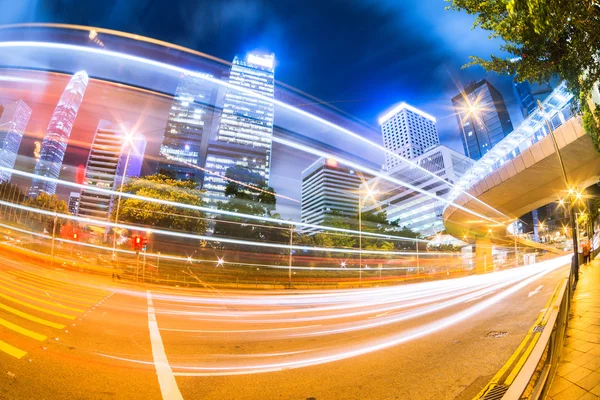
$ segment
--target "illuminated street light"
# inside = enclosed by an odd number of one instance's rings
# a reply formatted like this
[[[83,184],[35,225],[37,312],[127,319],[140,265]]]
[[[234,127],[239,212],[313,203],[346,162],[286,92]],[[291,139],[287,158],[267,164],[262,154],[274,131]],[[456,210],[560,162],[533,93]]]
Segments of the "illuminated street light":
[[[346,268],[346,261],[342,261],[340,264],[341,269],[342,268]]]
[[[223,267],[224,263],[224,258],[221,257],[219,258],[218,259],[216,267]]]

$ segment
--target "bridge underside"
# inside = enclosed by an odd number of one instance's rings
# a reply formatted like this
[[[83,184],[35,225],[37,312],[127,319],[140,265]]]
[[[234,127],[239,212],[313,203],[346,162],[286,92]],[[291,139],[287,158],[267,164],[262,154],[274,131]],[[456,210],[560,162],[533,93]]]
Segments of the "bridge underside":
[[[454,202],[498,222],[490,222],[452,206],[446,209],[443,216],[445,227],[450,234],[460,239],[467,238],[481,239],[486,238],[498,243],[507,241],[507,225],[528,212],[564,197],[567,193],[560,166],[551,137],[547,136],[524,151],[519,155],[503,165],[469,190],[470,194],[505,215],[503,216],[464,194],[458,197]],[[590,137],[584,133],[580,118],[573,118],[556,129],[555,134],[565,166],[570,184],[582,189],[600,181],[600,154],[596,150]]]

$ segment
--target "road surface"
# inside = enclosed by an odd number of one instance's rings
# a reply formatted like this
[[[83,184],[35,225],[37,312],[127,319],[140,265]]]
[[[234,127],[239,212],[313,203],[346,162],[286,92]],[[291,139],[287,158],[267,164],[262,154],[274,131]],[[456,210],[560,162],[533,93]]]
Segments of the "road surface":
[[[17,256],[0,259],[0,399],[456,399],[468,399],[478,393],[513,353],[568,272],[565,259],[483,275],[389,287],[339,291],[289,291],[273,292],[249,291],[183,290],[152,286],[140,287],[106,278],[30,265]]]

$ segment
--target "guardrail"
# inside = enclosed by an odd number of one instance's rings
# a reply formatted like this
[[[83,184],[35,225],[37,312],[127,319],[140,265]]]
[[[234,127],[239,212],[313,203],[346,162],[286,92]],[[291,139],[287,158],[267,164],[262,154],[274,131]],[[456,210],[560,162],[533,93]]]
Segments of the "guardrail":
[[[576,266],[572,259],[570,275],[563,282],[559,284],[532,328],[529,331],[516,351],[482,391],[473,400],[517,400],[524,399],[535,400],[545,398],[552,384],[557,368],[566,335],[571,299],[576,283],[575,278],[577,274]]]
[[[563,283],[555,302],[551,304],[552,310],[550,315],[536,344],[519,373],[502,398],[504,400],[528,399],[533,400],[545,398],[554,378],[565,339],[568,322],[568,318],[574,283],[573,273]]]

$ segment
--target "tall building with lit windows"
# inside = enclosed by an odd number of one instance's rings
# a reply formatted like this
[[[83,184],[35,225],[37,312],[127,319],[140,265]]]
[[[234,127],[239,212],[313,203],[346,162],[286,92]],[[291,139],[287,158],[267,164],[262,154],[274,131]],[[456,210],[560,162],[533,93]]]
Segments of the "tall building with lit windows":
[[[205,74],[186,74],[182,76],[175,93],[166,127],[163,141],[160,150],[160,159],[157,172],[170,174],[179,180],[190,179],[196,180],[200,184],[203,178],[202,168],[204,167],[214,112],[214,107],[216,91],[213,83],[208,80],[213,75]]]
[[[359,202],[359,187],[373,176],[356,171],[349,167],[339,164],[335,159],[327,158],[319,158],[302,172],[301,217],[303,223],[318,225],[327,225],[328,218],[333,214],[355,218],[358,214]],[[317,233],[320,228],[305,228],[304,233]]]
[[[5,107],[0,106],[0,166],[10,169],[14,169],[14,167],[20,145],[30,118],[32,111],[23,101],[19,100],[3,106]],[[9,182],[13,173],[5,170],[0,170],[0,181],[5,182]]]
[[[128,133],[126,126],[114,124],[110,121],[100,120],[97,127],[88,158],[85,171],[84,185],[111,190],[119,190],[123,178],[140,176],[146,145],[146,139],[139,133]],[[115,196],[87,189],[82,189],[77,208],[77,215],[103,220],[108,219],[114,205]]]
[[[445,146],[440,145],[411,160],[414,164],[418,165],[421,169],[407,163],[399,165],[385,172],[390,179],[382,179],[378,176],[365,184],[372,188],[377,188],[376,202],[367,203],[363,209],[365,212],[374,211],[385,211],[389,222],[397,222],[400,226],[407,227],[425,237],[433,235],[444,230],[442,215],[445,204],[442,200],[448,196],[451,188],[450,184],[457,182],[460,177],[473,166],[474,161],[455,151]],[[396,183],[398,181],[406,182],[430,194],[429,196],[417,190],[405,187]]]
[[[84,96],[88,83],[89,79],[86,71],[79,71],[72,77],[60,98],[56,108],[53,113],[41,146],[40,156],[37,160],[34,172],[35,175],[49,178],[58,179],[60,174],[64,157],[71,131]],[[33,178],[29,193],[30,197],[35,198],[42,192],[52,195],[56,192],[57,183],[55,182]]]
[[[381,125],[384,147],[393,154],[386,153],[385,158],[387,170],[391,170],[402,163],[401,158],[393,155],[396,154],[408,160],[421,156],[424,152],[433,147],[439,145],[439,138],[436,126],[436,119],[432,116],[414,107],[402,102],[384,114],[379,120],[379,124]]]
[[[274,104],[272,100],[274,96],[274,54],[249,53],[245,58],[235,57],[230,72],[228,82],[230,86],[225,93],[219,127],[213,140],[209,143],[205,166],[207,171],[204,177],[203,186],[205,198],[209,205],[214,205],[219,201],[226,201],[224,193],[227,181],[223,178],[228,168],[237,166],[245,168],[261,176],[268,185],[270,177],[272,136],[273,132]]]
[[[503,98],[499,91],[490,84],[486,79],[471,83],[463,91],[451,99],[456,114],[465,153],[470,158],[478,160],[513,130],[513,126]]]

